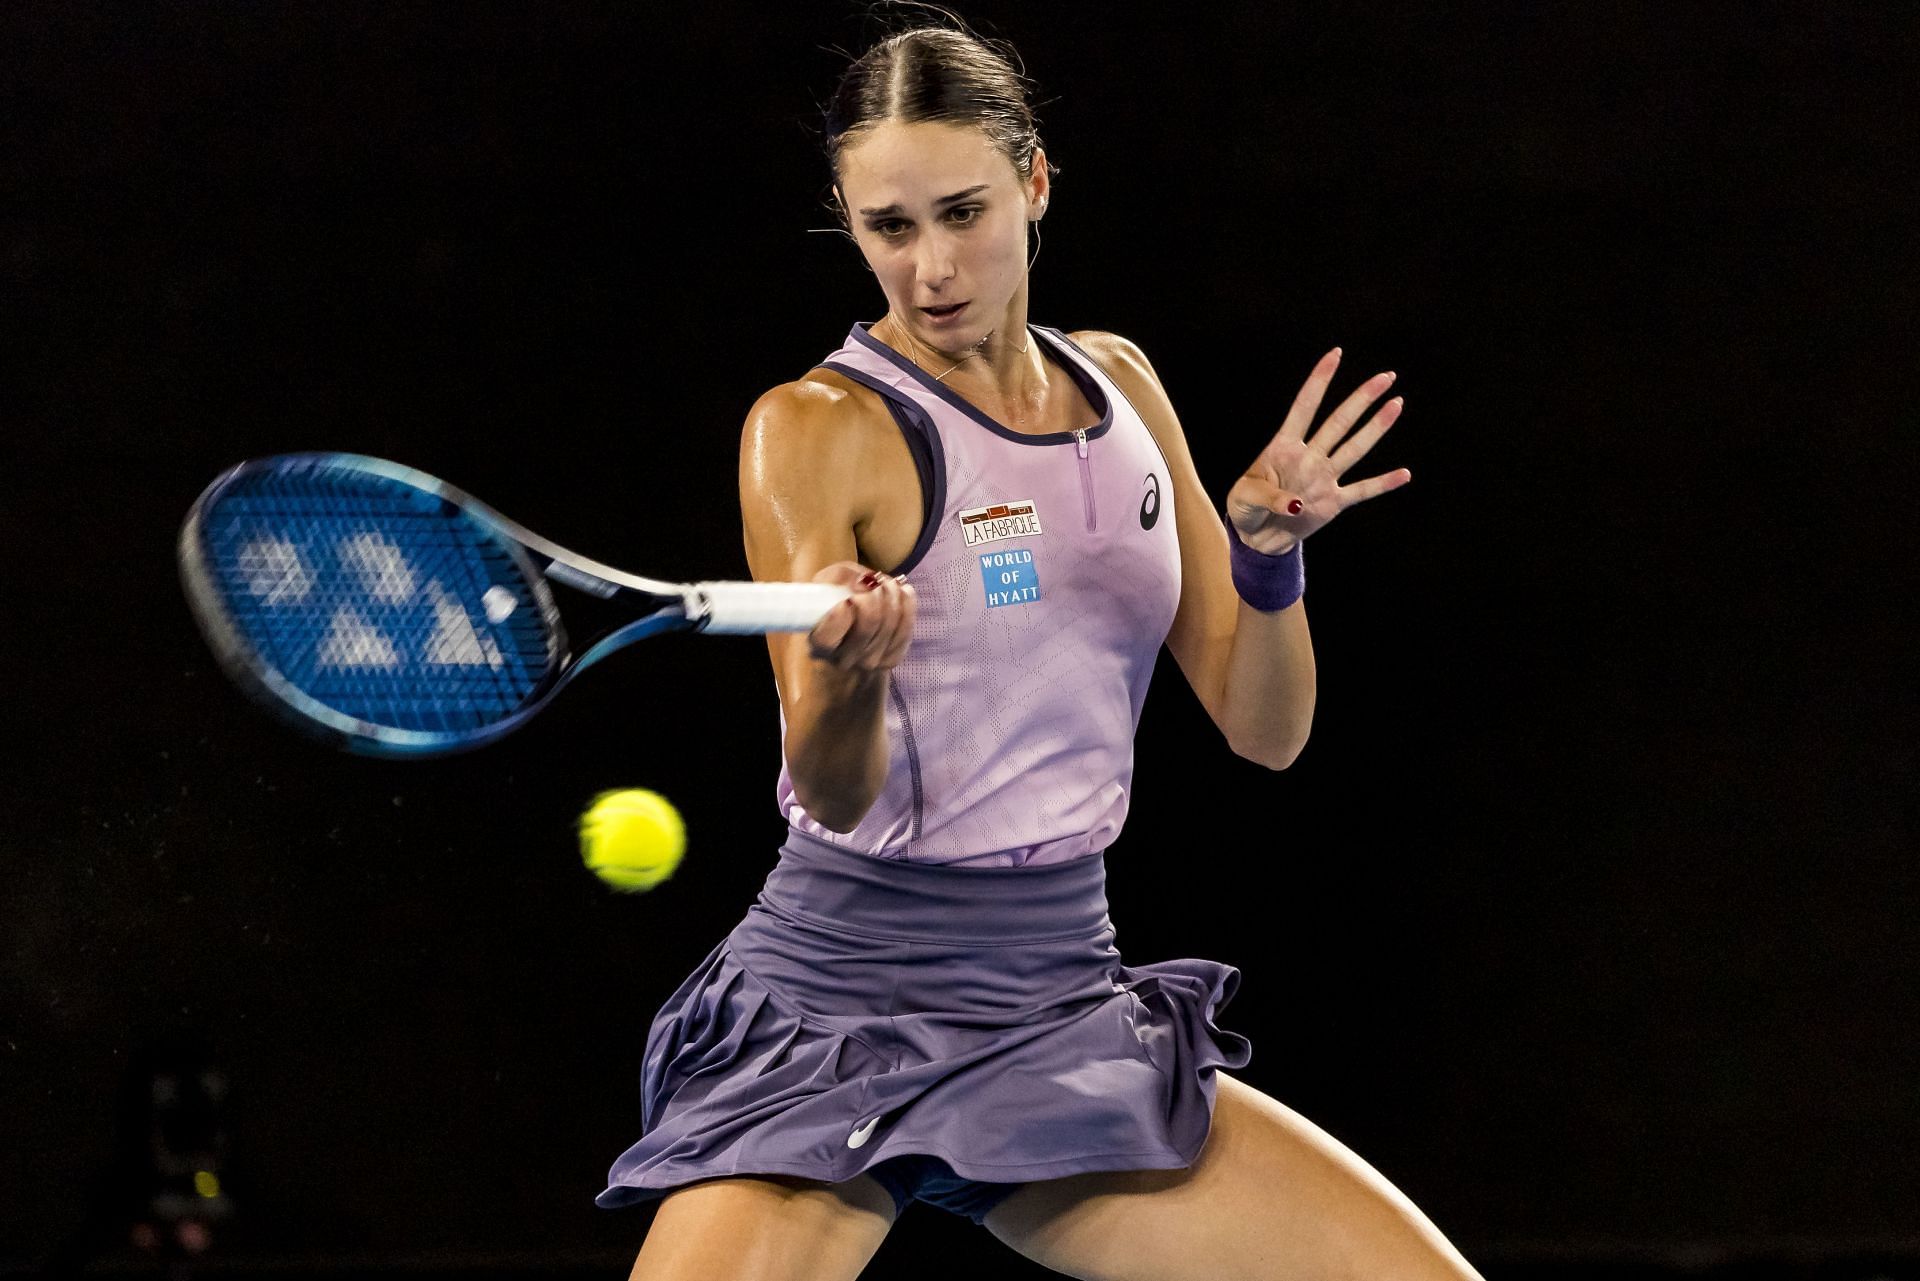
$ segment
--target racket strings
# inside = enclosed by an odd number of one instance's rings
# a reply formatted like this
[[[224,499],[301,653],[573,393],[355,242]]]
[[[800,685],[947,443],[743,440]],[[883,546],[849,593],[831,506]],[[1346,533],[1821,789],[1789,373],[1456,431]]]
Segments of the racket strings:
[[[358,474],[341,479],[320,472],[306,476],[273,475],[229,491],[206,520],[210,557],[235,625],[272,669],[306,696],[344,715],[397,729],[454,732],[485,726],[519,709],[544,684],[557,660],[555,639],[544,609],[513,556],[456,508],[414,488]]]

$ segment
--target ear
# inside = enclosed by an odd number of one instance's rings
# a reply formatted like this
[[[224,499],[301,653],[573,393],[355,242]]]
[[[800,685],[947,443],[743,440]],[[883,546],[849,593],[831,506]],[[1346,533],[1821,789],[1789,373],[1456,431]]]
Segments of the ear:
[[[1029,198],[1029,221],[1037,221],[1045,213],[1050,197],[1050,179],[1046,156],[1043,150],[1037,146],[1033,150],[1029,177],[1026,187]]]

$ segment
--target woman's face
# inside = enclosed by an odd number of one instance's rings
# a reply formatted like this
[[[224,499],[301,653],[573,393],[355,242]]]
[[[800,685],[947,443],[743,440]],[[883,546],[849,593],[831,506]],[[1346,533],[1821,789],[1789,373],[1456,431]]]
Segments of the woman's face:
[[[1044,156],[1036,152],[1032,180],[1023,182],[1010,162],[977,127],[925,122],[909,124],[889,120],[872,127],[840,154],[840,190],[855,238],[886,295],[892,314],[926,345],[944,351],[961,351],[1008,324],[1013,300],[1023,289],[1026,273],[1026,223],[1043,203],[1048,189]]]

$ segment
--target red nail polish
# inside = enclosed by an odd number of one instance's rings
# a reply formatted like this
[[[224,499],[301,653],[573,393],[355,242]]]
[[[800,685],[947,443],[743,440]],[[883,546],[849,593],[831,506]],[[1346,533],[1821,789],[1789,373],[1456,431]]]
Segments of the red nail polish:
[[[1299,514],[1303,508],[1302,500],[1294,499],[1288,505],[1288,512],[1295,515]]]

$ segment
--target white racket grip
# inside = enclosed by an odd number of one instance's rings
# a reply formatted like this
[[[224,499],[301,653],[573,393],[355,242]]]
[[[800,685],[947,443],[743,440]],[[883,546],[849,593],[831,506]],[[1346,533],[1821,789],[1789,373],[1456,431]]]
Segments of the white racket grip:
[[[848,588],[832,584],[732,581],[692,583],[689,616],[705,616],[701,631],[719,634],[754,634],[810,630],[831,608],[852,594]]]

